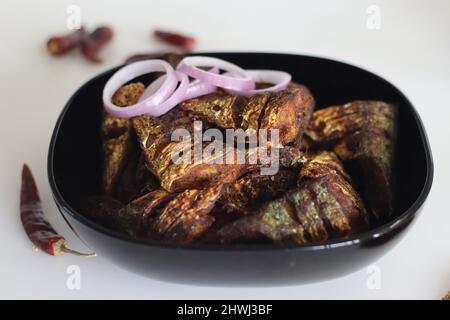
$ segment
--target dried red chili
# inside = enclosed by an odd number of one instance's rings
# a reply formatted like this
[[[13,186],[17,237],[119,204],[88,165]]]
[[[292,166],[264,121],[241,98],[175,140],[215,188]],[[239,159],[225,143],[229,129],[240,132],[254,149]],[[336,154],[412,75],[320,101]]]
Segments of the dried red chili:
[[[113,32],[111,28],[107,26],[102,26],[97,28],[91,33],[83,39],[81,46],[82,46],[82,52],[85,58],[91,61],[96,62],[102,62],[98,57],[99,51],[109,42],[110,42],[113,36]]]
[[[24,164],[22,172],[22,182],[20,198],[20,213],[22,224],[26,233],[36,248],[40,249],[45,252],[51,255],[59,255],[63,253],[69,253],[82,256],[92,256],[96,254],[92,253],[81,253],[68,248],[66,240],[55,231],[48,221],[45,220],[37,188],[31,172],[28,166]]]
[[[47,49],[51,54],[56,55],[61,55],[66,53],[78,46],[79,46],[86,35],[85,29],[83,27],[70,33],[65,35],[51,37],[47,42]]]
[[[154,36],[166,42],[180,47],[186,51],[192,51],[194,47],[196,42],[194,38],[185,35],[158,30],[154,30]]]

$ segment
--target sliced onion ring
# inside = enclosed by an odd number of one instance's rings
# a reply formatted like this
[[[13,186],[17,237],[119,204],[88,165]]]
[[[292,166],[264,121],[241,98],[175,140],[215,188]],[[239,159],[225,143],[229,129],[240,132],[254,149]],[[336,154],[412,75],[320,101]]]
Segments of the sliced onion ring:
[[[195,80],[190,82],[187,90],[185,96],[184,100],[195,98],[199,96],[208,94],[213,92],[216,90],[216,86],[208,83],[203,82],[199,80]],[[146,99],[150,96],[154,94],[164,81],[167,75],[163,75],[157,79],[148,86],[147,87],[142,95],[138,101],[142,101]],[[218,68],[211,68],[208,72],[216,74],[220,73]]]
[[[186,57],[177,65],[177,70],[203,82],[227,89],[238,91],[247,91],[255,89],[255,83],[247,74],[243,69],[227,61],[212,57],[198,56],[194,56],[192,57]],[[228,75],[214,74],[200,69],[197,67],[216,67],[232,74],[234,76]]]
[[[229,93],[237,95],[250,96],[257,93],[269,91],[270,92],[278,92],[285,89],[289,84],[292,78],[290,74],[286,72],[282,71],[274,70],[244,70],[255,82],[264,82],[273,84],[275,85],[267,88],[247,91],[238,91],[227,89]],[[229,72],[224,74],[232,76]]]
[[[148,106],[146,113],[148,116],[158,117],[166,113],[177,105],[181,102],[185,100],[186,93],[189,87],[189,77],[185,74],[180,72],[176,72],[177,79],[180,81],[180,84],[173,94],[169,98],[163,102],[155,106]],[[159,79],[155,80],[158,81]]]
[[[113,116],[118,117],[132,117],[147,113],[147,110],[161,104],[161,103],[166,101],[174,92],[178,82],[178,76],[170,65],[166,61],[154,59],[154,60],[139,61],[125,66],[116,72],[107,82],[103,90],[103,103],[106,111]],[[166,76],[164,81],[159,87],[154,94],[139,102],[133,105],[125,107],[120,107],[113,104],[111,100],[115,92],[126,83],[139,76],[154,72],[165,72]]]

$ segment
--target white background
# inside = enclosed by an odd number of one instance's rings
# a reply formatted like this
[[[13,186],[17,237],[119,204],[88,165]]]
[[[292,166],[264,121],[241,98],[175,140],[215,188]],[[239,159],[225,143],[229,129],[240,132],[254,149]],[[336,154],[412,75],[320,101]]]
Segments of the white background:
[[[450,1],[248,1],[238,0],[216,1],[8,1],[2,0],[0,15],[0,241],[0,298],[144,298],[148,299],[221,298],[289,299],[330,298],[413,298],[438,299],[450,289],[450,214],[448,206],[450,173],[449,139],[450,135]],[[34,252],[20,225],[18,207],[21,164],[26,161],[31,167],[37,180],[47,217],[60,232],[66,236],[74,247],[83,249],[82,245],[71,233],[59,214],[52,199],[47,178],[46,163],[48,145],[55,122],[67,99],[82,83],[98,73],[122,62],[130,53],[163,50],[170,48],[157,42],[148,34],[156,27],[185,31],[198,37],[198,51],[262,51],[310,54],[328,57],[356,64],[383,76],[401,89],[418,109],[427,130],[434,156],[435,178],[432,190],[421,216],[401,243],[376,263],[381,271],[381,290],[369,290],[366,284],[368,275],[365,269],[340,279],[310,285],[269,288],[228,288],[188,286],[150,280],[121,269],[100,256],[89,259],[68,256],[54,257]],[[106,61],[100,65],[89,64],[76,53],[57,59],[46,54],[44,43],[50,34],[65,32],[68,3],[80,5],[83,24],[91,28],[102,23],[112,24],[116,33],[113,43],[103,52]],[[66,268],[73,263],[81,267],[81,290],[69,290],[66,286]],[[381,30],[371,30],[366,27],[367,9],[373,3],[381,8]]]

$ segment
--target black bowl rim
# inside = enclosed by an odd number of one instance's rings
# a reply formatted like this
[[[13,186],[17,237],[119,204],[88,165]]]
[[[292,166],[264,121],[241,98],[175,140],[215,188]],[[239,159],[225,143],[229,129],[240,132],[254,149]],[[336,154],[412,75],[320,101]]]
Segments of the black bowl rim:
[[[182,245],[163,242],[139,239],[135,239],[127,235],[101,225],[87,218],[69,205],[60,192],[54,176],[54,151],[58,134],[63,120],[67,111],[75,98],[81,90],[88,86],[99,78],[122,67],[123,65],[112,68],[92,78],[82,85],[71,97],[65,105],[57,120],[51,139],[48,153],[47,166],[49,183],[56,203],[61,213],[61,207],[79,222],[105,235],[132,243],[160,248],[173,249],[215,251],[246,251],[279,250],[311,251],[362,244],[387,235],[401,229],[418,211],[424,203],[431,189],[434,173],[434,166],[429,142],[421,119],[413,105],[399,89],[382,77],[364,69],[348,63],[322,57],[287,53],[247,52],[204,52],[190,54],[194,55],[267,55],[292,56],[300,58],[315,59],[344,65],[370,74],[376,78],[392,87],[409,104],[415,120],[419,127],[420,135],[425,151],[427,172],[424,185],[418,197],[410,207],[395,219],[383,225],[365,232],[354,235],[348,238],[340,239],[319,243],[277,246],[268,244],[260,245],[249,245],[245,244],[237,245],[202,244],[190,245]],[[77,234],[76,230],[72,227],[67,219],[61,214],[73,231]]]

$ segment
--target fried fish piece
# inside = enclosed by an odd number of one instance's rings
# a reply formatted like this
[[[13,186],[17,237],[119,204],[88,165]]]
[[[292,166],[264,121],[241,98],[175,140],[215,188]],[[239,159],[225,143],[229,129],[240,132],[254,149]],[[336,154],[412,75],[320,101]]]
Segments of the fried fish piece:
[[[250,96],[242,109],[242,113],[241,128],[246,129],[251,129],[258,130],[260,127],[260,122],[266,106],[268,101],[272,94],[268,92],[264,92]]]
[[[153,221],[153,230],[163,239],[170,242],[187,244],[192,242],[203,234],[214,223],[214,217],[209,214],[213,208],[218,198],[220,197],[227,186],[222,183],[217,185],[203,189],[189,189],[182,192],[167,204],[159,216]]]
[[[289,146],[284,146],[283,148],[279,149],[279,164],[283,167],[287,168],[292,167],[297,167],[305,161],[306,159],[304,156],[305,152],[304,152],[297,147]]]
[[[171,194],[161,189],[157,189],[146,194],[132,201],[126,205],[115,199],[109,196],[96,196],[90,197],[87,204],[84,209],[85,215],[97,222],[103,225],[137,238],[148,237],[150,222],[157,210],[173,198],[177,194]]]
[[[352,234],[366,230],[368,226],[368,216],[363,203],[349,181],[337,157],[327,152],[311,155],[308,161],[303,167],[300,176],[300,184],[296,189],[289,192],[281,198],[273,200],[266,204],[253,215],[245,217],[225,226],[217,231],[217,236],[220,242],[234,242],[242,240],[266,238],[276,243],[292,243],[299,244],[313,242],[321,242],[336,238],[346,237]]]
[[[222,181],[222,183],[232,183],[241,176],[250,171],[270,167],[271,163],[265,161],[272,159],[259,157],[259,152],[266,147],[258,147],[242,150],[243,154],[243,163],[238,162],[237,148],[226,148],[223,144],[223,149],[213,154],[204,154],[200,160],[186,163],[174,163],[170,161],[171,155],[176,143],[170,143],[168,147],[161,151],[159,160],[163,159],[164,166],[167,164],[165,171],[160,172],[160,181],[162,187],[171,192],[179,191],[184,189],[193,188],[202,188]],[[298,166],[302,158],[298,150],[294,148],[286,147],[280,150],[278,158],[274,157],[272,161],[279,162],[278,166],[290,167],[294,167]],[[230,154],[233,154],[233,162],[227,162]],[[202,150],[206,150],[207,144],[202,144]],[[195,147],[187,144],[186,148]]]
[[[282,145],[285,145],[295,141],[301,136],[308,125],[315,105],[314,99],[308,89],[305,86],[299,85],[288,87],[288,88],[277,93],[273,93],[270,97],[264,110],[264,113],[261,119],[259,129],[275,129],[279,130],[279,140]]]
[[[243,106],[235,101],[239,98],[225,93],[215,93],[187,101],[161,117],[157,118],[142,116],[133,119],[133,126],[137,134],[140,145],[146,157],[147,166],[160,181],[163,188],[171,192],[179,191],[184,189],[201,188],[214,183],[220,179],[230,182],[240,176],[237,172],[242,174],[256,166],[264,164],[262,157],[258,158],[257,163],[234,164],[230,166],[229,161],[225,161],[229,152],[239,152],[236,150],[230,150],[223,145],[224,152],[189,163],[173,163],[172,159],[174,152],[180,150],[180,142],[171,140],[170,135],[175,129],[183,128],[192,133],[192,122],[199,117],[203,120],[220,126],[236,128],[242,124],[241,118],[236,115],[237,110],[242,113],[241,109],[245,109],[247,104]],[[284,142],[291,142],[299,135],[308,120],[314,106],[314,100],[305,87],[299,85],[274,94],[266,93],[256,96],[265,98],[242,98],[246,101],[250,100],[257,104],[256,100],[260,100],[259,104],[262,111],[267,102],[272,116],[264,121],[265,129],[280,129],[282,136],[279,146],[270,146],[270,148],[280,148]],[[300,157],[297,152],[295,156],[291,153],[281,150],[281,161],[290,160],[294,164]],[[245,123],[252,126],[259,125],[260,114],[257,121],[251,116],[247,117]],[[244,150],[247,160],[256,148]],[[188,150],[191,146],[187,145],[181,147]],[[217,104],[220,108],[215,109],[211,106]],[[206,143],[200,147],[205,150]],[[294,113],[299,113],[294,117],[290,117]],[[190,148],[195,150],[195,145]],[[291,155],[291,160],[286,156]]]
[[[266,105],[271,95],[269,92],[264,92],[247,97],[231,95],[223,91],[219,90],[210,94],[188,100],[180,104],[180,108],[196,115],[200,118],[214,124],[220,128],[241,129],[251,129],[258,130],[260,125],[260,120]]]
[[[260,211],[253,215],[244,217],[224,226],[217,231],[215,237],[221,243],[233,243],[245,241],[261,241],[270,240],[276,244],[303,244],[309,242],[305,235],[305,231],[295,216],[295,210],[291,203],[285,198],[272,201],[266,204]]]
[[[159,180],[145,167],[145,160],[139,150],[136,150],[140,152],[135,152],[128,158],[127,162],[118,182],[116,189],[117,198],[124,203],[128,203],[132,200],[146,193],[159,188]]]
[[[329,107],[315,112],[312,119],[311,124],[306,133],[316,145],[334,150],[345,165],[356,184],[357,188],[363,195],[371,215],[371,219],[374,224],[379,224],[392,214],[392,184],[391,179],[394,148],[396,136],[396,109],[394,105],[379,101],[355,101],[344,105]]]
[[[247,100],[245,97],[233,96],[221,91],[216,91],[216,92],[182,102],[179,106],[182,110],[188,111],[198,116],[202,119],[214,124],[222,128],[240,128],[242,116],[241,115],[243,106],[244,106]]]
[[[334,152],[326,151],[318,151],[307,155],[307,160],[301,168],[299,176],[299,184],[300,188],[308,191],[314,198],[315,205],[318,209],[332,236],[343,237],[356,232],[367,230],[369,221],[367,212],[363,202],[359,195],[354,189],[352,179],[345,170],[343,165]]]
[[[244,164],[229,165],[225,164],[198,163],[181,164],[172,164],[163,174],[161,178],[161,185],[167,190],[171,192],[179,191],[188,188],[201,188],[221,181],[225,183],[230,183],[234,181],[245,172],[247,166]]]
[[[348,236],[352,234],[367,230],[368,226],[368,216],[362,201],[349,182],[341,176],[336,174],[331,175],[309,180],[301,184],[297,192],[293,192],[287,196],[294,205],[296,209],[297,216],[312,242],[316,242],[325,241],[334,238],[339,238]]]
[[[144,236],[148,237],[151,226],[151,222],[157,213],[157,210],[162,208],[167,203],[177,195],[175,194],[169,193],[163,189],[156,189],[145,194],[133,200],[126,206],[119,211],[118,215],[118,219],[120,222],[122,230],[126,230],[130,234],[137,236]]]
[[[338,141],[351,133],[370,128],[376,128],[385,131],[388,135],[392,135],[394,130],[396,110],[395,106],[381,101],[367,101],[360,100],[340,105],[327,107],[314,112],[309,126],[306,133],[312,140],[319,143],[332,142]]]
[[[240,178],[229,187],[219,201],[222,204],[242,212],[253,208],[263,202],[273,199],[282,195],[296,185],[297,177],[297,170],[294,168],[281,168],[276,175],[261,175],[259,170],[251,172]]]
[[[132,126],[129,118],[120,118],[111,116],[105,112],[102,119],[101,130],[103,156],[102,189],[104,194],[113,195],[118,181],[133,148],[132,137]],[[136,103],[146,87],[141,83],[131,83],[118,89],[112,98],[112,102],[117,105],[125,107]]]
[[[136,117],[131,120],[137,136],[139,144],[142,150],[146,160],[147,167],[154,175],[160,179],[162,174],[170,164],[173,148],[177,145],[178,141],[172,141],[171,138],[172,133],[177,129],[184,129],[190,131],[192,130],[192,119],[183,111],[175,108],[158,118],[154,118],[149,116],[142,116]]]
[[[302,166],[300,170],[299,177],[299,183],[309,179],[313,179],[334,174],[340,175],[348,181],[351,181],[351,179],[347,172],[346,172],[342,163],[339,159],[334,152],[322,150],[321,151],[308,153],[305,155],[306,160]]]
[[[335,145],[334,150],[345,163],[358,188],[361,192],[372,215],[372,219],[375,225],[381,223],[392,214],[393,205],[392,182],[391,182],[394,142],[381,133],[370,130],[363,130],[351,134]]]
[[[306,87],[298,84],[295,84],[282,91],[276,93],[264,92],[256,94],[248,98],[231,95],[222,91],[218,91],[204,96],[186,101],[180,104],[180,108],[194,114],[207,122],[213,123],[221,128],[244,129],[242,130],[251,129],[257,130],[262,129],[275,129],[279,130],[279,137],[280,143],[284,145],[293,142],[301,135],[308,124],[311,115],[315,104],[313,97]]]
[[[246,164],[226,164],[226,157],[228,152],[235,152],[235,150],[229,150],[224,147],[216,153],[206,154],[202,151],[206,148],[206,143],[199,146],[203,156],[199,159],[194,159],[196,145],[189,140],[184,143],[181,141],[172,141],[171,135],[174,130],[181,128],[191,132],[194,130],[192,126],[193,119],[187,115],[185,111],[175,108],[168,113],[158,118],[153,118],[146,116],[137,117],[132,120],[141,147],[146,158],[146,165],[159,180],[162,187],[170,192],[175,192],[187,189],[202,188],[213,184],[218,181],[228,182],[232,182],[242,174],[241,171],[246,168]],[[172,162],[173,154],[191,149],[192,161],[181,161],[176,163]]]

